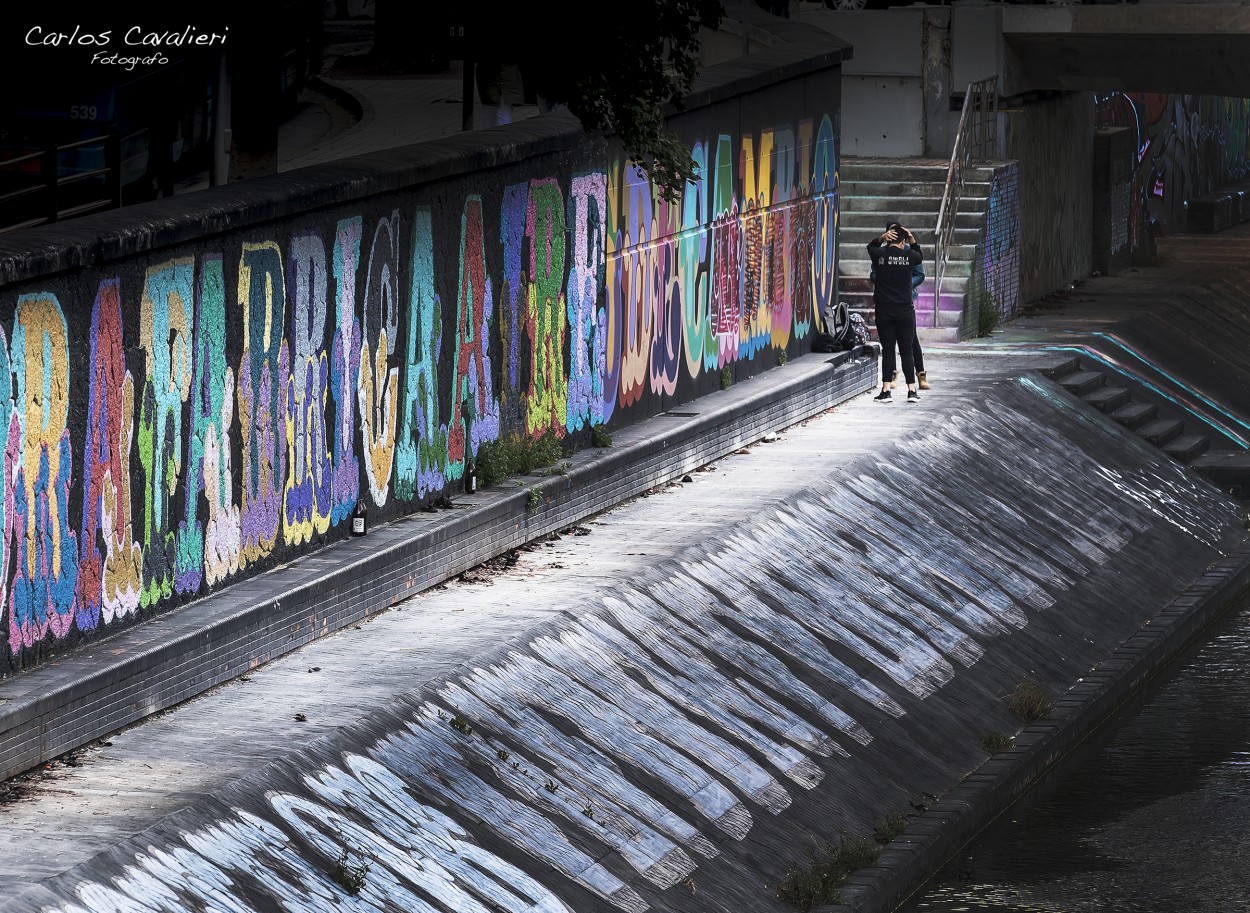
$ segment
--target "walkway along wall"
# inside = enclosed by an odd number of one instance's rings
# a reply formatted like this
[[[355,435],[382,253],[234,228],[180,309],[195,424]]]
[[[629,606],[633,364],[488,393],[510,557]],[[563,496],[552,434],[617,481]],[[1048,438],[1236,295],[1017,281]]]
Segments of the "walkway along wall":
[[[1139,236],[1144,232],[1159,235],[1184,231],[1184,203],[1189,200],[1250,177],[1250,99],[1243,98],[1175,94],[1111,92],[1095,96],[1096,123],[1100,127],[1128,127],[1136,140],[1136,168],[1132,185],[1130,228],[1134,250],[1143,244]]]
[[[373,523],[413,511],[460,483],[466,456],[500,435],[552,433],[571,442],[588,442],[592,425],[625,425],[721,387],[723,371],[746,377],[804,351],[835,284],[840,63],[849,48],[830,36],[815,36],[710,70],[673,123],[705,171],[677,205],[666,204],[611,143],[584,136],[572,118],[559,115],[225,188],[13,236],[0,247],[0,428],[4,432],[0,536],[0,673],[13,674],[67,648],[137,622],[344,536],[351,510],[363,500]]]

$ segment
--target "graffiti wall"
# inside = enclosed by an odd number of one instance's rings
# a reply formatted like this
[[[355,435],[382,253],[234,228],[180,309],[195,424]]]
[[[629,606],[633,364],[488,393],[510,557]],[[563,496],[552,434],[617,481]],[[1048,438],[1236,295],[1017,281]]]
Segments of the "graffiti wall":
[[[1132,187],[1133,215],[1130,221],[1134,249],[1139,246],[1141,233],[1148,230],[1154,237],[1183,230],[1183,208],[1185,200],[1200,196],[1250,176],[1250,98],[1117,92],[1095,96],[1096,125],[1100,127],[1128,127],[1136,133],[1137,165]]]
[[[984,233],[974,259],[961,331],[962,338],[987,334],[998,325],[1015,317],[1019,307],[1020,245],[1020,222],[1019,163],[1012,162],[995,169],[989,194]]]
[[[500,435],[556,435],[572,446],[589,441],[591,426],[628,424],[720,387],[724,369],[742,378],[802,352],[834,287],[838,97],[837,68],[776,91],[788,101],[747,110],[741,100],[701,109],[678,125],[702,172],[677,204],[664,202],[639,171],[602,143],[586,140],[570,151],[280,221],[0,290],[0,425],[4,471],[0,494],[0,638],[6,675],[28,667],[51,653],[145,618],[338,538],[358,501],[379,521],[401,515],[457,489],[468,455]],[[803,98],[821,98],[821,108],[805,110]]]

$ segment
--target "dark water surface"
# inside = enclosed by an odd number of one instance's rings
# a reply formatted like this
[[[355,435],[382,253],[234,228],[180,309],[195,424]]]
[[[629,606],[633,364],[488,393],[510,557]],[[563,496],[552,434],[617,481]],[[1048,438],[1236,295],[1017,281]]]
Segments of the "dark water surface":
[[[1250,912],[1250,610],[1245,607],[1223,620],[1163,674],[1093,740],[1068,757],[1057,770],[979,836],[976,842],[900,909],[900,913],[954,913],[958,911],[997,911],[1003,913],[1224,913]]]

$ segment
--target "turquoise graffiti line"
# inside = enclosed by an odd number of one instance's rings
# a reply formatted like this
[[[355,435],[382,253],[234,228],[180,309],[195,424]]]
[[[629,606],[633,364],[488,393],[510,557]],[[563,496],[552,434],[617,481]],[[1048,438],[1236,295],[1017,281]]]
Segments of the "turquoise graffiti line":
[[[681,234],[678,240],[678,272],[682,295],[682,323],[687,372],[691,379],[697,379],[704,368],[710,369],[715,363],[716,347],[710,312],[709,251],[709,181],[706,176],[708,159],[706,144],[699,142],[692,147],[692,155],[698,174],[697,180],[687,184],[682,200]]]
[[[229,438],[236,392],[233,370],[228,366],[226,352],[226,296],[222,254],[208,254],[201,260],[195,307],[194,353],[193,357],[185,516],[179,527],[176,588],[181,592],[193,592],[204,582],[212,586],[239,570],[241,554],[239,509],[234,500]],[[208,504],[206,525],[201,529],[199,508],[201,494]]]
[[[429,495],[442,489],[446,483],[447,444],[447,427],[439,422],[438,381],[437,365],[441,349],[441,303],[435,291],[432,214],[429,207],[421,206],[414,212],[411,269],[411,285],[408,305],[404,392],[401,402],[400,425],[396,454],[396,495],[401,500],[408,501]]]
[[[147,271],[141,302],[140,337],[146,356],[146,376],[142,396],[138,438],[140,462],[144,470],[144,577],[140,605],[146,607],[172,596],[177,564],[176,534],[170,505],[181,471],[182,441],[182,405],[189,396],[191,377],[191,327],[194,290],[194,260],[187,256]]]

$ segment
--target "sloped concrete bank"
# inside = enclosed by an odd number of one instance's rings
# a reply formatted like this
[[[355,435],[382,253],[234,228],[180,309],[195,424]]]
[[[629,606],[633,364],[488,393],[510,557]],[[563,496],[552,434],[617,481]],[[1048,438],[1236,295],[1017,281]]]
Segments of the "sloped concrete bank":
[[[449,499],[458,510],[414,514],[376,527],[367,537],[339,542],[170,612],[167,616],[83,648],[68,663],[53,662],[0,682],[0,779],[10,777],[158,711],[171,707],[320,637],[343,628],[513,548],[570,525],[724,455],[767,434],[820,413],[874,387],[878,361],[874,348],[863,347],[834,355],[813,354],[794,361],[775,376],[759,376],[616,432],[612,447],[575,453],[565,473],[522,479],[472,495]],[[529,501],[530,490],[541,492],[537,509]]]
[[[846,895],[856,909],[889,909],[909,878],[992,813],[979,782],[1011,783],[1017,766],[1041,769],[1070,739],[1126,686],[1159,667],[1176,642],[1201,625],[1213,606],[1240,598],[1246,582],[1247,537],[1239,507],[1202,479],[1084,407],[1044,378],[1024,374],[969,399],[948,422],[856,461],[798,496],[583,605],[578,605],[353,726],[304,747],[93,859],[0,905],[8,911],[407,910],[438,911],[789,911],[775,888],[815,841],[868,832],[884,815],[941,797]],[[979,734],[1017,730],[1000,696],[1024,678],[1066,695],[1051,723],[1021,732],[1015,750],[986,763]],[[344,887],[350,869],[363,873],[357,894]]]

